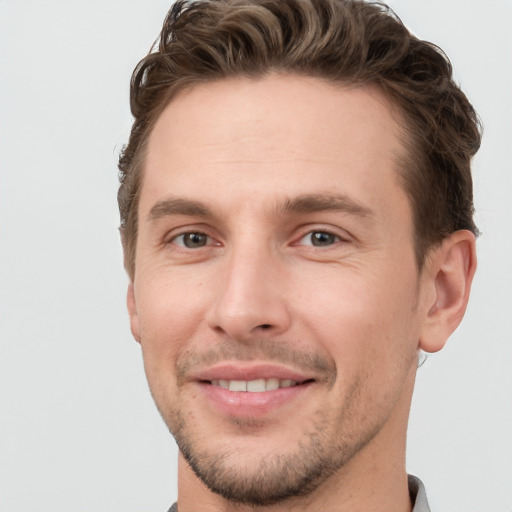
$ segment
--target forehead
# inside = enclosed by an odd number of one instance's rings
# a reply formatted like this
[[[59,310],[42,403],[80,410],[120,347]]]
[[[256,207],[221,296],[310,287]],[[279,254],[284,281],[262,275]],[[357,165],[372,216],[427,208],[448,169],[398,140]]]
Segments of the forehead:
[[[150,203],[168,194],[191,196],[203,195],[206,200],[214,200],[220,190],[228,197],[275,197],[281,192],[286,196],[300,195],[307,191],[323,193],[335,191],[374,203],[381,200],[383,186],[397,188],[397,158],[403,151],[400,141],[399,117],[393,106],[379,89],[369,86],[351,88],[319,79],[292,75],[275,75],[259,79],[234,78],[195,86],[178,94],[160,115],[150,136],[147,151],[141,208],[150,209]]]

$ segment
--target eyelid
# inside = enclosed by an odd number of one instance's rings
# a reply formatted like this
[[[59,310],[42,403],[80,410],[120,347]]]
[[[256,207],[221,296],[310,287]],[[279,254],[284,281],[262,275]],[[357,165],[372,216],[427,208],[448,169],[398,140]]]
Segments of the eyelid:
[[[177,238],[182,237],[188,234],[200,234],[206,236],[209,241],[205,247],[222,244],[218,241],[218,236],[207,226],[199,224],[192,224],[190,225],[183,225],[172,229],[166,233],[162,240],[163,245],[173,244],[177,247],[188,249],[183,245],[174,243]],[[211,243],[212,240],[215,243]]]
[[[346,231],[340,228],[336,228],[331,226],[319,225],[307,225],[300,228],[298,236],[295,237],[292,245],[305,245],[300,243],[304,238],[313,233],[325,233],[333,236],[338,239],[334,244],[324,247],[331,247],[338,243],[343,242],[348,242],[353,238]]]
[[[191,247],[186,247],[184,240],[186,236],[191,234],[198,235],[202,235],[206,237],[206,242],[204,246],[200,246],[193,249],[195,250],[200,248],[210,246],[215,244],[210,243],[213,239],[207,234],[196,231],[189,231],[175,236],[171,238],[170,242],[179,247],[185,249],[192,249]],[[183,243],[177,243],[177,240],[181,238]]]

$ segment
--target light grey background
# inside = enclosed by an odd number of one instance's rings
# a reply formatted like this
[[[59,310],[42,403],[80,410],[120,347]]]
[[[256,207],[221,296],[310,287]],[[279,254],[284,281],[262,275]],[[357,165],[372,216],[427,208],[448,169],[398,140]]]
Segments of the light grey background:
[[[54,1],[0,0],[0,512],[142,512],[164,512],[176,496],[176,449],[150,399],[141,364],[139,347],[131,340],[124,303],[127,280],[122,269],[118,234],[116,157],[129,132],[128,85],[131,70],[156,37],[170,2],[158,0],[119,1],[78,0]],[[512,0],[394,0],[392,4],[404,21],[418,36],[438,43],[452,59],[458,79],[485,122],[484,143],[474,165],[477,217],[483,235],[479,242],[479,268],[467,317],[444,351],[430,357],[419,372],[410,426],[408,469],[424,479],[434,511],[512,512],[512,328],[511,295],[512,217],[510,152],[512,143]]]

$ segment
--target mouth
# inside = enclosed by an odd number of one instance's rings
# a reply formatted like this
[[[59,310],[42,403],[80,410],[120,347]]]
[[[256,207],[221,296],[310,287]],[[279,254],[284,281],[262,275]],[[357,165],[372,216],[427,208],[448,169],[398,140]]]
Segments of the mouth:
[[[303,381],[299,381],[290,379],[281,379],[273,377],[271,378],[262,378],[250,380],[238,380],[216,379],[209,381],[205,381],[207,384],[234,392],[260,393],[274,391],[283,388],[290,388],[314,381],[311,378]]]
[[[269,364],[245,364],[227,363],[211,367],[195,374],[192,380],[200,391],[208,410],[227,418],[270,418],[288,411],[302,403],[302,399],[315,388],[316,379],[309,375],[305,375],[286,367]]]

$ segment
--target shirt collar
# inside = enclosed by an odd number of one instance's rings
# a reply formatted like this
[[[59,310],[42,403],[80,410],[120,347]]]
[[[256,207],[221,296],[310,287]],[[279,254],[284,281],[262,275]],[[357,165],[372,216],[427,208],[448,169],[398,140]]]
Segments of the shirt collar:
[[[408,482],[410,495],[414,506],[412,512],[430,512],[430,509],[426,495],[425,487],[424,486],[420,479],[412,475],[408,475]]]

